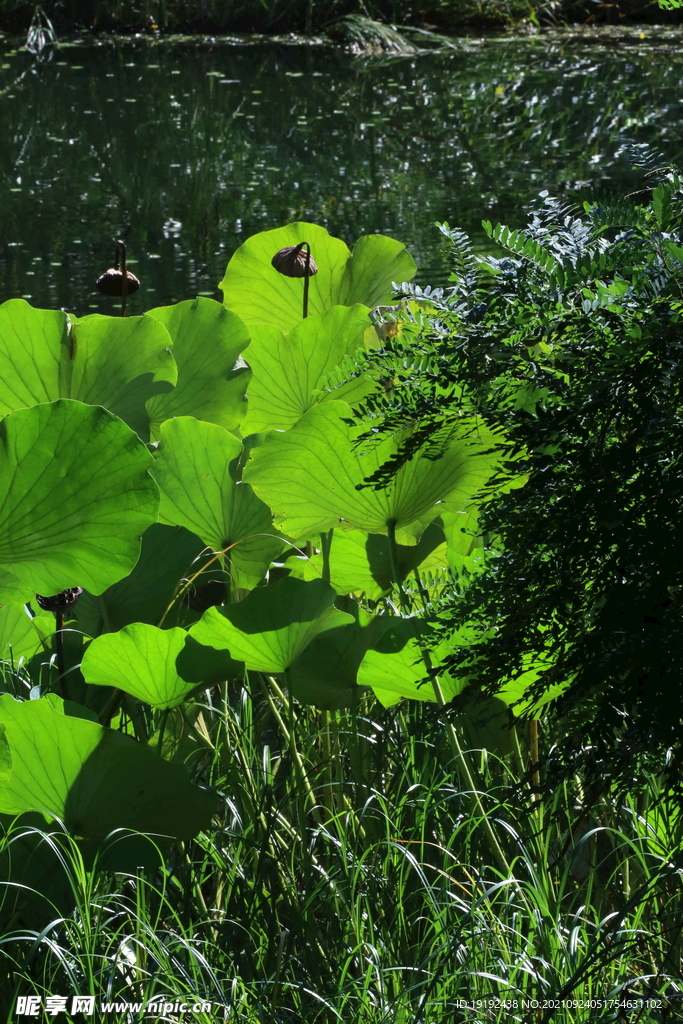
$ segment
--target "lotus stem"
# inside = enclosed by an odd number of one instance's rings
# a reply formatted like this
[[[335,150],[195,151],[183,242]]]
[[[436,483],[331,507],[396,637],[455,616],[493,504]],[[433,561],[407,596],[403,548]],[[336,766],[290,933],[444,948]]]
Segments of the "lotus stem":
[[[310,244],[306,242],[302,244],[306,247],[306,258],[304,284],[303,299],[303,319],[307,318],[308,314],[309,280],[310,282],[311,264],[311,253]]]
[[[121,314],[122,318],[126,316],[126,312],[128,289],[128,284],[126,260],[126,248],[125,243],[121,240],[117,240],[117,249],[116,266],[119,267],[119,258],[122,274],[122,291]]]
[[[64,618],[64,609],[57,609],[55,613],[56,619],[55,644],[57,661],[58,677],[62,697],[66,700],[67,696],[66,685],[64,677],[66,668],[63,638]]]

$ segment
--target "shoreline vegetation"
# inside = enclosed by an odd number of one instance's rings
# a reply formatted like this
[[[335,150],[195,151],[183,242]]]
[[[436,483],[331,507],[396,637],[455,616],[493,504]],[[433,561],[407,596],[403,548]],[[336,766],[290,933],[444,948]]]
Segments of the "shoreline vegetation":
[[[313,0],[48,0],[40,6],[32,0],[0,0],[0,33],[26,34],[37,20],[51,27],[59,39],[83,32],[142,33],[159,38],[172,32],[199,36],[226,33],[259,35],[277,39],[299,37],[306,42],[318,39],[362,52],[375,49],[398,52],[419,51],[449,44],[449,36],[483,32],[575,27],[594,28],[647,25],[667,27],[683,24],[682,10],[665,10],[651,0],[427,0],[408,2],[404,0],[332,0],[324,5]]]

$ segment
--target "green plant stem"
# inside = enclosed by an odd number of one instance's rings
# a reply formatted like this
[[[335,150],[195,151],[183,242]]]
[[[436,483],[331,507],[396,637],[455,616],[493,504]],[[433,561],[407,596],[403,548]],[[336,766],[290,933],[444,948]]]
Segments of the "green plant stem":
[[[55,642],[59,685],[62,697],[66,700],[67,696],[66,684],[64,678],[66,669],[65,662],[65,657],[63,637],[64,617],[64,612],[60,609],[55,612],[56,619]]]
[[[455,728],[451,722],[446,721],[446,737],[453,754],[462,769],[469,790],[468,794],[473,808],[479,816],[482,827],[486,835],[491,851],[503,873],[508,877],[512,876],[511,868],[492,828],[474,781],[474,774],[466,753],[461,747]],[[446,704],[438,677],[434,671],[429,651],[425,647],[415,618],[410,613],[409,601],[397,569],[396,523],[390,519],[387,524],[388,529],[389,553],[392,581],[398,590],[401,609],[404,615],[413,625],[415,638],[431,681],[436,702],[442,710]]]
[[[157,750],[159,755],[163,757],[163,743],[165,730],[170,708],[164,708],[161,713],[158,733]]]
[[[534,719],[529,721],[529,733],[531,773],[532,802],[537,802],[541,800],[540,787],[539,756],[538,733],[538,721]]]
[[[102,725],[109,727],[111,719],[122,700],[123,696],[123,691],[119,689],[114,689],[103,709],[99,713],[99,719]]]
[[[306,247],[306,259],[304,283],[303,302],[303,319],[307,318],[308,314],[309,285],[310,279],[310,264],[311,252],[309,243],[303,243]]]

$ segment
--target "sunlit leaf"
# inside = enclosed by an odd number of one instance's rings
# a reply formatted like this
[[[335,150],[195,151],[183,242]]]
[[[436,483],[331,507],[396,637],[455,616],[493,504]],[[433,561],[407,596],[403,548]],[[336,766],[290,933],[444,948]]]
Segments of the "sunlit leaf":
[[[129,573],[138,559],[141,533],[157,518],[158,489],[149,472],[153,458],[133,431],[117,418],[101,408],[62,399],[54,403],[16,411],[0,422],[0,565],[33,591],[50,596],[68,587],[82,586],[97,594]]]
[[[255,374],[248,391],[249,410],[243,430],[248,433],[274,428],[283,430],[289,428],[313,405],[329,396],[318,391],[329,375],[345,358],[363,346],[365,333],[370,323],[367,306],[358,304],[348,308],[338,305],[322,315],[311,316],[294,327],[286,337],[276,325],[254,324],[251,328],[252,342],[248,352],[248,361]],[[367,377],[361,380],[350,381],[345,388],[336,390],[333,396],[351,402],[364,397],[376,384]]]
[[[220,608],[210,608],[189,632],[200,644],[229,650],[233,658],[243,661],[248,669],[267,672],[284,672],[294,663],[318,634],[353,621],[353,617],[334,608],[336,593],[330,586],[322,581],[306,582],[286,577],[271,586],[255,588],[243,601]]]
[[[239,317],[211,298],[200,297],[168,306],[155,308],[148,314],[162,323],[169,333],[178,370],[177,384],[171,393],[154,397],[147,402],[151,436],[158,440],[160,424],[166,419],[187,415],[218,424],[228,430],[234,430],[247,412],[245,393],[252,372],[239,356],[249,343],[249,331]]]
[[[132,623],[116,633],[106,633],[91,642],[84,655],[81,668],[88,684],[117,687],[156,708],[175,708],[198,684],[210,676],[214,682],[216,670],[216,651],[202,647],[181,628],[161,629],[149,624]],[[189,646],[188,656],[183,656]],[[224,664],[229,667],[229,659]]]
[[[419,519],[424,527],[445,509],[457,510],[467,504],[492,474],[495,463],[489,451],[494,441],[491,433],[478,424],[463,422],[441,458],[432,460],[419,456],[404,464],[389,485],[381,489],[362,487],[365,480],[397,450],[401,438],[391,437],[373,445],[355,446],[365,427],[350,426],[351,408],[343,402],[328,402],[312,408],[288,432],[273,435],[252,452],[243,476],[277,515],[276,523],[285,534],[296,539],[311,537],[335,526],[386,534],[392,522],[398,531]]]
[[[35,309],[22,299],[12,299],[0,306],[0,378],[3,382],[0,398],[0,415],[33,405],[52,402],[60,398],[77,400],[90,405],[101,405],[121,418],[147,441],[149,434],[145,403],[151,396],[169,390],[176,380],[177,372],[168,331],[157,319],[147,315],[126,318],[95,315],[80,319],[59,311]]]
[[[300,222],[257,234],[249,238],[235,252],[219,285],[224,293],[224,304],[239,315],[246,324],[261,323],[277,325],[286,333],[303,318],[303,279],[284,276],[272,267],[271,259],[283,248],[308,242],[319,273],[309,279],[309,315],[321,314],[335,306],[361,303],[370,307],[389,302],[392,296],[392,280],[400,283],[413,277],[417,267],[402,243],[381,235],[364,236],[356,244],[352,255],[344,242],[331,236],[319,225]]]
[[[22,702],[6,694],[0,696],[0,718],[11,753],[13,770],[0,791],[0,813],[15,814],[36,810],[59,816],[73,835],[100,842],[114,829],[125,828],[188,839],[209,825],[217,801],[211,794],[190,782],[185,766],[164,762],[149,748],[120,733],[69,713],[69,705],[55,697]]]
[[[220,551],[233,545],[227,555],[236,586],[252,587],[264,576],[270,562],[282,548],[282,543],[273,527],[270,510],[254,493],[249,483],[235,482],[230,466],[240,457],[242,446],[236,438],[221,427],[189,417],[179,417],[162,424],[160,441],[154,474],[161,491],[160,520],[165,523],[184,526],[215,551]]]

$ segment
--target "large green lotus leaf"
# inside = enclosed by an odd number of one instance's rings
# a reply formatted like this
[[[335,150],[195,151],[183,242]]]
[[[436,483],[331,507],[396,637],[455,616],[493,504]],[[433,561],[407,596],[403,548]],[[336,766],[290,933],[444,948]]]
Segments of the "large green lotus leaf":
[[[142,532],[157,519],[158,489],[149,472],[153,458],[133,431],[105,409],[62,399],[54,403],[16,411],[0,422],[0,567],[5,568],[34,591],[48,596],[78,584],[98,594],[131,571],[138,558]]]
[[[335,306],[361,303],[369,307],[389,302],[392,295],[392,281],[400,282],[411,279],[417,267],[401,243],[381,235],[366,236],[355,244],[353,256],[343,241],[332,237],[321,226],[300,222],[254,235],[236,250],[219,285],[224,294],[224,304],[239,315],[247,324],[260,323],[273,324],[287,332],[303,319],[303,279],[286,277],[272,267],[271,260],[280,249],[306,242],[310,244],[312,256],[318,268],[318,273],[309,279],[309,315],[321,314]]]
[[[380,702],[387,707],[397,703],[402,698],[435,702],[436,698],[433,686],[429,680],[418,642],[414,637],[414,623],[399,619],[394,629],[386,633],[376,649],[367,651],[359,668],[357,679],[359,684],[372,688]],[[440,673],[439,680],[444,701],[449,702],[465,685],[454,680],[446,673]],[[431,654],[432,665],[436,666],[447,656],[454,644],[461,642],[455,633],[450,641],[443,642]]]
[[[181,628],[161,629],[149,624],[132,623],[116,633],[104,634],[92,641],[83,658],[81,669],[86,682],[93,685],[117,687],[137,698],[157,708],[175,708],[197,685],[210,677],[213,683],[218,668],[214,649],[202,647]],[[189,642],[190,656],[182,657]],[[228,659],[224,659],[226,668],[230,663]]]
[[[116,633],[106,633],[93,640],[86,651],[80,668],[87,684],[117,687],[150,705],[161,708],[176,707],[193,687],[179,676],[176,667],[176,660],[184,645],[187,634],[182,628],[160,629],[150,624],[132,623]]]
[[[361,302],[372,309],[390,302],[393,295],[392,283],[401,284],[412,279],[418,267],[403,244],[386,236],[373,234],[360,237],[354,246],[352,255],[345,269],[345,274],[340,289],[339,301],[346,306]]]
[[[158,439],[160,423],[173,417],[188,415],[217,424],[231,431],[237,428],[247,411],[245,392],[252,372],[239,355],[250,341],[249,331],[239,317],[211,298],[199,297],[170,306],[156,308],[148,314],[161,322],[169,333],[178,370],[177,384],[172,392],[152,398],[147,404],[152,439]]]
[[[210,793],[191,783],[184,766],[163,762],[153,751],[129,737],[88,720],[66,714],[63,701],[56,698],[21,702],[6,694],[0,697],[0,721],[5,727],[12,758],[12,772],[0,791],[0,813],[15,814],[36,810],[59,816],[72,834],[99,842],[115,829],[123,828],[189,839],[208,826],[217,802]]]
[[[330,550],[330,583],[341,594],[363,592],[370,600],[376,600],[392,588],[388,536],[379,534],[370,534],[357,530],[340,531],[336,530],[333,535]],[[397,545],[397,570],[402,580],[419,566],[427,571],[442,572],[448,568],[443,530],[435,523],[430,523],[416,546]],[[306,559],[290,558],[286,564],[301,563],[301,569],[296,573],[306,579],[322,578],[323,562],[322,553]]]
[[[351,355],[363,345],[365,332],[372,324],[368,317],[369,307],[357,304],[351,307],[336,306],[321,315],[310,316],[296,325],[286,337],[278,327],[267,324],[254,324],[251,328],[252,343],[247,357],[255,375],[248,392],[249,411],[243,428],[245,434],[273,428],[287,430],[312,406],[327,396],[318,390],[347,355]],[[351,402],[350,387],[354,389],[354,401],[359,400],[376,385],[367,377],[349,382],[343,395],[336,391],[333,396]]]
[[[273,585],[256,588],[241,602],[219,608],[210,608],[196,625],[191,627],[190,633],[199,643],[216,648],[229,650],[233,658],[243,661],[249,670],[269,672],[283,672],[289,669],[318,634],[353,621],[353,616],[336,610],[333,605],[336,595],[332,587],[320,580],[307,582],[285,576]]]
[[[426,525],[444,510],[462,506],[483,486],[494,470],[494,457],[486,453],[493,445],[493,436],[482,426],[463,422],[441,458],[432,460],[419,456],[403,465],[389,485],[380,489],[361,487],[364,481],[397,450],[401,438],[391,437],[371,445],[355,445],[366,427],[349,425],[352,409],[345,403],[334,401],[313,407],[288,432],[273,435],[251,453],[244,475],[256,492],[275,512],[277,524],[285,534],[295,539],[305,539],[334,527],[386,534],[390,523],[394,523],[398,531],[418,519]]]
[[[0,399],[0,416],[21,408],[54,401],[60,398],[74,399],[90,405],[101,405],[121,418],[147,441],[148,425],[145,403],[151,396],[170,389],[177,377],[176,365],[170,348],[170,335],[162,323],[147,315],[127,318],[96,316],[79,319],[57,311],[34,309],[21,299],[13,299],[0,306],[0,378],[4,382]]]
[[[343,626],[329,630],[313,640],[291,667],[289,674],[291,690],[295,698],[302,703],[326,710],[332,710],[351,705],[357,688],[356,681],[357,670],[366,649],[362,644],[362,630],[353,622]]]
[[[238,459],[242,450],[240,442],[220,426],[187,417],[180,417],[162,424],[160,441],[154,474],[161,491],[160,518],[164,523],[185,526],[216,552],[235,544],[228,553],[233,580],[238,587],[249,588],[255,586],[264,576],[271,561],[282,549],[282,542],[273,527],[270,510],[255,494],[248,484],[234,482],[230,463]]]
[[[31,617],[23,606],[13,605],[0,606],[0,660],[16,663],[21,659],[29,659],[42,645],[42,641],[48,639],[55,630],[55,616],[50,614],[41,614]]]
[[[183,528],[154,523],[143,534],[139,559],[131,573],[96,597],[85,590],[75,606],[74,615],[79,626],[89,637],[95,637],[104,632],[115,632],[133,622],[158,624],[173,598],[178,584],[196,572],[202,563],[201,554],[205,546],[199,538]],[[177,625],[178,608],[164,620],[167,627]]]

